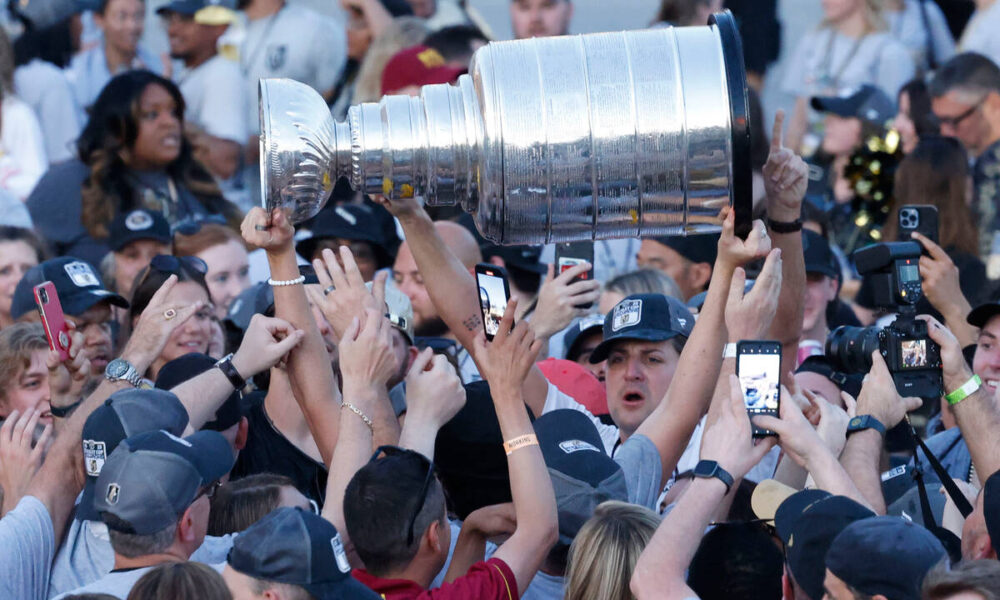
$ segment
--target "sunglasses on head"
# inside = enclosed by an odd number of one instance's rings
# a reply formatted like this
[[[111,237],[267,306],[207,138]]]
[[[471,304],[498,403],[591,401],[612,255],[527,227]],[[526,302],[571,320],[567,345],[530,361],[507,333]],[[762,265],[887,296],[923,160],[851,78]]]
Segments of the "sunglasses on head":
[[[414,456],[418,458],[427,465],[427,470],[423,484],[419,496],[419,501],[415,509],[408,522],[407,535],[407,547],[413,544],[415,531],[414,533],[415,522],[425,503],[430,484],[434,476],[434,467],[433,462],[419,452],[391,445],[384,445],[377,448],[370,460],[369,463],[373,462],[379,459],[380,455],[391,456]]]
[[[150,261],[150,267],[162,273],[180,275],[182,270],[191,273],[196,273],[203,276],[207,273],[207,264],[200,258],[193,256],[185,256],[179,257],[171,255],[157,255]]]
[[[179,234],[188,236],[197,234],[205,224],[228,225],[226,220],[222,215],[215,214],[206,216],[189,217],[178,222],[171,226],[171,235]]]

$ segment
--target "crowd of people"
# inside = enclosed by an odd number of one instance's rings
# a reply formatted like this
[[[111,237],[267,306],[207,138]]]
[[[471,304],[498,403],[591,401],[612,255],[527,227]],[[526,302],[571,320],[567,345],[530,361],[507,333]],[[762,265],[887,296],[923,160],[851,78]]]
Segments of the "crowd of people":
[[[366,197],[337,181],[322,212],[301,224],[259,207],[257,85],[261,78],[288,77],[313,86],[340,120],[351,105],[459,80],[477,49],[495,38],[471,2],[448,0],[340,0],[340,19],[287,0],[57,0],[5,3],[0,33],[0,599],[121,600],[531,599],[990,600],[1000,598],[1000,56],[997,0],[823,0],[823,20],[781,52],[781,10],[774,0],[651,0],[649,27],[698,27],[723,7],[734,11],[743,36],[750,100],[755,220],[746,238],[736,235],[736,213],[724,209],[719,234],[594,241],[592,261],[557,270],[552,246],[499,246],[484,238],[459,208],[425,206],[421,198]],[[860,272],[851,254],[872,244],[904,241],[922,293],[910,311],[887,302],[887,276]],[[510,19],[516,39],[572,33],[575,0],[510,0]],[[756,409],[737,377],[740,341],[776,341],[782,368]],[[888,349],[847,350],[827,338],[840,326],[891,328],[897,314],[927,330]],[[510,298],[505,308],[491,296],[488,333],[474,271],[481,262],[505,269]],[[940,394],[911,398],[904,382],[939,359]],[[793,107],[765,127],[760,97],[770,80]],[[766,76],[779,55],[785,55],[782,77]]]

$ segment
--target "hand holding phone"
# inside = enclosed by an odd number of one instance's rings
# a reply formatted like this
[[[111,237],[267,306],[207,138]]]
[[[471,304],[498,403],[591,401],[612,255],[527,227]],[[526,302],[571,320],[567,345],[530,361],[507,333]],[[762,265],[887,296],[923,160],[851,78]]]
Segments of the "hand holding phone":
[[[591,269],[573,278],[567,285],[582,281],[587,281],[593,279],[594,242],[557,243],[555,251],[555,277],[580,264],[591,264]],[[588,309],[593,306],[593,301],[591,303],[576,305],[576,308]]]
[[[939,244],[939,224],[937,207],[932,205],[905,205],[899,209],[897,241],[913,241],[911,234],[916,231],[935,243]],[[927,255],[926,249],[923,254]]]
[[[54,284],[49,280],[33,287],[35,298],[50,349],[57,352],[61,361],[69,359],[70,339],[70,330],[65,318]]]
[[[779,411],[780,403],[781,343],[776,341],[743,340],[737,343],[737,363],[736,368],[744,398],[744,403],[749,416],[764,415],[780,418]],[[759,428],[755,425],[753,429],[754,437],[774,436],[776,432]]]
[[[482,319],[486,338],[491,341],[499,330],[500,321],[505,313],[510,296],[509,285],[506,272],[503,268],[487,263],[476,264],[475,270],[481,309]]]

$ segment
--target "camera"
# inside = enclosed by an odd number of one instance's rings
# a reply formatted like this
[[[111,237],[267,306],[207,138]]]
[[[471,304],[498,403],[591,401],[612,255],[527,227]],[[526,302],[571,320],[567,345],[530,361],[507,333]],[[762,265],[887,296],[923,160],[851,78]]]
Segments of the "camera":
[[[940,348],[928,335],[926,322],[916,319],[916,303],[923,297],[918,264],[922,249],[918,243],[908,241],[875,244],[855,251],[852,256],[859,273],[871,281],[877,306],[897,312],[897,319],[884,328],[842,326],[831,332],[826,343],[826,355],[837,369],[847,373],[867,373],[871,367],[871,353],[877,350],[883,356],[900,395],[935,400],[941,397],[943,384],[941,371]]]

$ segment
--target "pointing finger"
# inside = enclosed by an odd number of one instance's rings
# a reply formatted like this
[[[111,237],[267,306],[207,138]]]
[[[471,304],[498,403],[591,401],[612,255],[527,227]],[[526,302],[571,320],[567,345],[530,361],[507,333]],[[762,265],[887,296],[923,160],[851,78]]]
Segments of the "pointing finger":
[[[775,115],[771,140],[771,151],[774,152],[780,151],[783,147],[783,124],[785,115],[783,110],[778,110]]]

